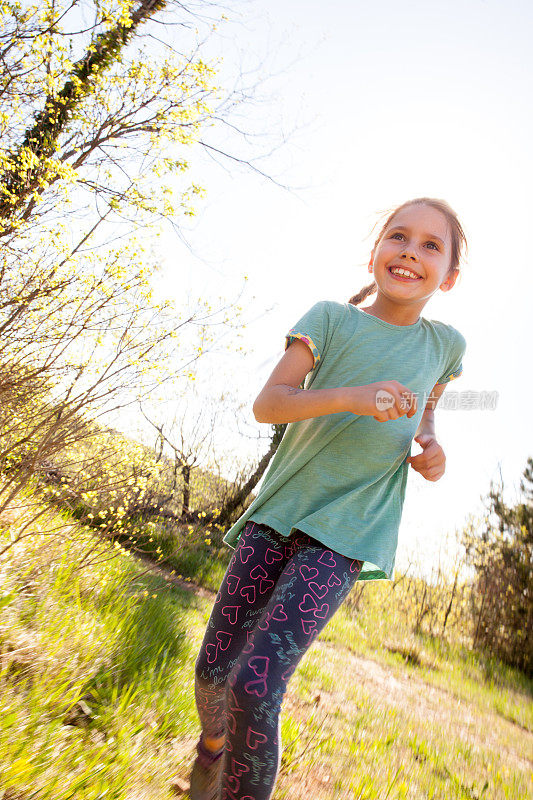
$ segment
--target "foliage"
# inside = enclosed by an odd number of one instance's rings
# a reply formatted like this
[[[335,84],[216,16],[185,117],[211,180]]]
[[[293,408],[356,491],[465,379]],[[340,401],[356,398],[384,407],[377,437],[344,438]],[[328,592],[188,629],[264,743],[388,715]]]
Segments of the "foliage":
[[[523,496],[520,502],[510,507],[503,501],[503,483],[498,487],[491,486],[488,497],[488,511],[481,531],[465,531],[464,542],[469,562],[475,570],[475,590],[472,594],[472,613],[475,620],[474,644],[496,655],[502,660],[525,671],[529,675],[533,675],[533,458],[529,457],[520,486]]]

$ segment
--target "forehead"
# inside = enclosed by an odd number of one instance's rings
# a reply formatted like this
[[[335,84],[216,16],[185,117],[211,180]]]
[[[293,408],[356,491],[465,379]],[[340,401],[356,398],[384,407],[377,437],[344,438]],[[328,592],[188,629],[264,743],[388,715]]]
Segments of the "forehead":
[[[450,242],[450,235],[448,222],[444,214],[440,211],[430,206],[424,205],[413,205],[400,210],[393,218],[387,227],[387,230],[399,226],[404,226],[418,232],[425,234],[433,234],[440,237],[445,242]]]

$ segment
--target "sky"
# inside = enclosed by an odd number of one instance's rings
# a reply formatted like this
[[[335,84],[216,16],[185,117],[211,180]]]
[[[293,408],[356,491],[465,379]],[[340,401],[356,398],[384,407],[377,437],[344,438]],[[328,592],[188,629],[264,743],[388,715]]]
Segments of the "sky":
[[[425,565],[425,571],[440,562],[452,569],[455,553],[452,534],[464,525],[469,514],[481,514],[490,483],[503,477],[507,501],[515,502],[521,476],[533,444],[528,400],[533,392],[530,347],[532,281],[533,89],[533,8],[528,2],[489,0],[415,2],[332,0],[327,4],[313,0],[234,2],[212,52],[224,56],[221,78],[227,79],[241,67],[261,79],[257,99],[239,111],[238,125],[256,133],[251,150],[237,135],[224,142],[235,154],[265,153],[256,165],[275,180],[227,162],[221,166],[203,154],[192,159],[191,173],[207,190],[186,233],[190,248],[168,231],[161,243],[165,293],[179,301],[185,291],[194,295],[236,297],[242,290],[244,353],[222,354],[207,368],[213,387],[227,386],[244,404],[248,430],[266,435],[269,428],[254,421],[251,404],[283,352],[284,333],[319,299],[346,300],[369,281],[367,266],[373,241],[372,228],[384,211],[417,196],[444,197],[458,214],[470,244],[461,277],[451,292],[433,295],[421,315],[446,322],[460,330],[467,342],[463,375],[445,391],[497,392],[496,409],[436,411],[436,433],[446,455],[446,474],[434,483],[410,469],[396,561],[399,570],[413,560]],[[227,445],[240,451],[257,444],[234,437]]]

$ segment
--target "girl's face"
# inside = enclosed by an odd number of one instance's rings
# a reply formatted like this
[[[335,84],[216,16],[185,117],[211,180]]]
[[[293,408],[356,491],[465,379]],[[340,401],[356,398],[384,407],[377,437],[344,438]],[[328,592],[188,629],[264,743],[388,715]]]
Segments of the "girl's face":
[[[449,227],[446,217],[439,211],[431,206],[416,204],[403,209],[394,216],[372,254],[369,265],[369,271],[373,271],[379,290],[391,299],[410,301],[425,301],[439,289],[447,291],[453,287],[458,274],[457,270],[450,272],[451,242]],[[409,275],[396,272],[391,271],[395,266],[408,271]]]

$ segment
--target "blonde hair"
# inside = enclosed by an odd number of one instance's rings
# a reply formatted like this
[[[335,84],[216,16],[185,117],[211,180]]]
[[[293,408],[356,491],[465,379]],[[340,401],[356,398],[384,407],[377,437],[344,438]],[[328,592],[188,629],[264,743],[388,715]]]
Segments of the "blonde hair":
[[[407,201],[394,209],[389,215],[384,223],[374,244],[374,249],[378,245],[386,229],[396,215],[405,208],[417,204],[431,206],[442,213],[446,218],[450,226],[452,242],[449,272],[458,271],[463,248],[467,251],[468,246],[465,234],[456,213],[446,201],[439,199],[422,197]],[[356,294],[350,298],[348,302],[354,305],[358,305],[370,295],[377,291],[377,283],[373,281],[364,287]]]

